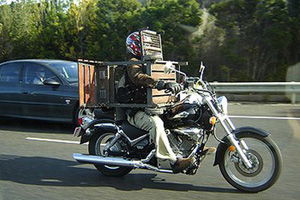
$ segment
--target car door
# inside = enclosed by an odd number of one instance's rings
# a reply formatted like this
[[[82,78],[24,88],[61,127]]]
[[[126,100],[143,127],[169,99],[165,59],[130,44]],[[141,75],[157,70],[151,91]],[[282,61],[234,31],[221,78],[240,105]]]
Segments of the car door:
[[[20,77],[22,67],[22,63],[21,63],[15,62],[17,63],[9,63],[1,65],[0,66],[0,115],[5,116],[22,116],[23,114],[21,94],[21,90]]]
[[[49,68],[41,64],[35,63],[25,63],[24,66],[23,89],[23,100],[26,101],[25,112],[27,116],[34,118],[45,119],[62,120],[69,121],[72,116],[72,107],[70,102],[68,96],[69,87],[65,85],[63,81]],[[50,80],[60,84],[46,84],[42,81]],[[39,76],[41,71],[44,77]]]

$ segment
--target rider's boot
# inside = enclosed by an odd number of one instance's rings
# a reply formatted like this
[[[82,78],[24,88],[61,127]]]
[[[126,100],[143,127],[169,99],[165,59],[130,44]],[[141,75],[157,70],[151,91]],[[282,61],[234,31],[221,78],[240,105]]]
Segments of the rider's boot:
[[[194,158],[177,158],[177,160],[174,164],[172,168],[173,172],[176,173],[182,172],[182,171],[190,166],[192,166],[190,165],[194,162]]]
[[[216,148],[214,147],[204,147],[203,152],[205,152],[205,155],[210,155],[215,153],[216,152]]]

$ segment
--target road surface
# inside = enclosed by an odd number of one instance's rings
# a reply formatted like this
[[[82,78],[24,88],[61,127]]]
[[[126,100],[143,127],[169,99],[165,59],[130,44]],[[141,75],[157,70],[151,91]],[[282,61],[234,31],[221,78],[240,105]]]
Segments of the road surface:
[[[274,199],[297,200],[300,195],[300,175],[299,171],[300,163],[300,105],[244,104],[230,104],[229,111],[236,126],[255,126],[266,130],[272,133],[272,137],[278,145],[282,152],[284,165],[281,177],[274,186],[263,192],[252,194],[239,192],[225,181],[217,167],[212,167],[214,156],[207,157],[196,175],[190,176],[179,174],[175,175],[158,173],[144,170],[135,170],[125,177],[119,178],[106,177],[97,172],[92,165],[80,164],[72,160],[72,153],[76,152],[81,153],[87,153],[87,145],[78,145],[78,139],[72,136],[73,127],[69,125],[24,120],[8,119],[0,119],[0,200],[59,200],[66,199],[70,200],[83,199],[92,200],[96,199],[107,200],[151,200],[155,199],[174,200],[196,199],[213,200],[220,199],[224,200],[235,199],[259,199],[263,200]],[[217,145],[214,138],[210,138],[209,145]],[[218,133],[221,137],[223,133],[222,128],[218,126]]]

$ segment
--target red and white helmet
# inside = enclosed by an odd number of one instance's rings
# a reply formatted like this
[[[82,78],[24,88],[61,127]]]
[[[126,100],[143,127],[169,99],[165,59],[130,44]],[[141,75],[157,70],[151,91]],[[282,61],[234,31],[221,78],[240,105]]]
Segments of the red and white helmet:
[[[141,57],[141,43],[140,36],[139,32],[134,32],[132,33],[127,37],[126,41],[126,45],[128,52],[129,52],[135,56],[136,57]]]

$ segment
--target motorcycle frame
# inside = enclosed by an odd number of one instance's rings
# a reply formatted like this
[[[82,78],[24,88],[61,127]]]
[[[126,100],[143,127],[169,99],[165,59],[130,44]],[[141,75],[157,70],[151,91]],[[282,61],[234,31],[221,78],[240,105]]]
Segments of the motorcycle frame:
[[[217,118],[219,120],[227,135],[226,135],[229,140],[234,147],[235,147],[237,152],[242,160],[246,166],[246,167],[251,168],[252,166],[251,162],[249,160],[245,154],[245,153],[241,146],[245,149],[249,149],[248,148],[244,141],[240,141],[241,145],[240,147],[239,141],[238,141],[233,133],[236,129],[234,125],[228,116],[228,115],[221,111],[219,111],[220,109],[215,107],[214,98],[210,95],[212,94],[204,94],[203,96],[205,102],[211,110],[212,112]]]
[[[118,127],[118,130],[116,134],[115,135],[115,136],[109,145],[105,147],[105,150],[107,150],[113,146],[119,138],[123,137],[122,136],[126,138],[126,139],[129,143],[131,147],[135,145],[147,137],[150,134],[146,134],[139,137],[133,140],[132,140],[125,134],[123,130]]]
[[[156,154],[156,150],[154,148],[147,156],[146,158],[139,160],[141,161],[136,161],[136,163],[135,167],[139,168],[143,168],[147,169],[164,173],[173,173],[173,171],[171,170],[164,169],[160,169],[154,166],[147,164],[146,163],[150,161],[155,155]],[[133,146],[147,137],[150,134],[146,134],[139,137],[133,140],[132,140],[127,136],[123,130],[118,127],[117,128],[117,132],[114,137],[110,144],[106,146],[104,150],[106,151],[114,145],[117,141],[119,139],[122,137],[123,137],[129,142],[131,146]]]
[[[122,137],[124,137],[131,146],[137,145],[136,144],[144,139],[148,136],[149,136],[149,133],[141,136],[133,140],[131,140],[121,128],[117,126],[117,131],[112,141],[105,147],[104,151],[106,151],[110,148]],[[146,163],[150,161],[155,155],[156,154],[156,150],[154,148],[147,156],[146,158],[140,160],[141,163]],[[172,173],[172,170],[164,170],[158,169],[158,168],[148,164],[145,164],[145,167],[152,170],[161,172],[166,173]],[[192,151],[188,157],[191,157],[195,155],[201,147],[203,145],[203,141],[202,143],[197,144],[193,151]],[[105,126],[112,125],[114,124],[106,123],[104,124],[99,124],[94,126]]]

